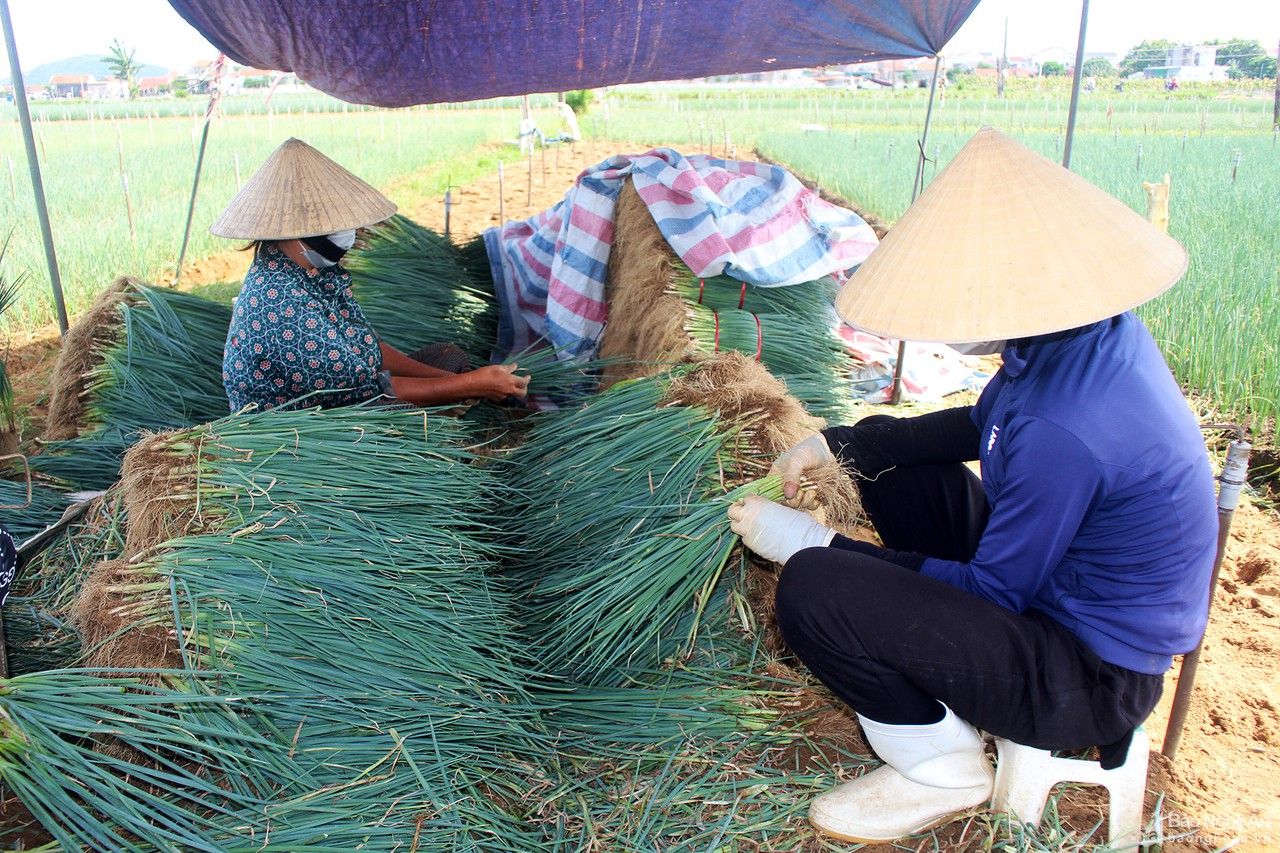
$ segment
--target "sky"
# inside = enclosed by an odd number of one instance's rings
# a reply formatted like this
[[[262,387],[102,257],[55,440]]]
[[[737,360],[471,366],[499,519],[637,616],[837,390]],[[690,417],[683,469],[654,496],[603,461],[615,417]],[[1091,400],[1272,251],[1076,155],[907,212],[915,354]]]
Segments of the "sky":
[[[139,61],[183,70],[195,60],[214,58],[216,50],[163,0],[8,0],[18,43],[20,61],[25,69],[78,54],[105,54],[113,38],[134,49]],[[1121,54],[1143,39],[1160,38],[1191,42],[1238,37],[1258,39],[1273,53],[1280,35],[1280,0],[1091,0],[1087,50]],[[1074,53],[1081,7],[1079,0],[983,0],[944,52],[998,51],[1006,16],[1009,20],[1009,54],[1028,55],[1056,47]],[[0,79],[9,76],[7,56],[0,50]]]

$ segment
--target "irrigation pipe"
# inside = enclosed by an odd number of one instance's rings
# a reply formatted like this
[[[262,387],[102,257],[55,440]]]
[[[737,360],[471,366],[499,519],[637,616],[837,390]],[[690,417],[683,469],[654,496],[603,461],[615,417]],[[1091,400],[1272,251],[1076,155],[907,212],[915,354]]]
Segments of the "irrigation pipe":
[[[913,182],[911,202],[915,201],[922,189],[927,147],[932,113],[940,70],[941,56],[935,57],[935,64],[931,81],[929,99],[924,122],[922,137],[919,143],[919,156]],[[898,405],[901,400],[901,383],[905,358],[906,339],[899,340],[897,358],[894,371],[890,405]]]
[[[0,0],[0,22],[3,26],[14,94],[14,99],[19,115],[45,254],[60,332],[65,337],[69,324],[52,236],[44,189],[36,149],[29,107],[7,0]]]
[[[1209,585],[1209,607],[1211,611],[1213,594],[1215,592],[1235,509],[1245,482],[1251,446],[1243,437],[1243,429],[1233,427],[1238,436],[1229,446],[1220,481],[1218,500],[1219,533],[1215,560]],[[1184,656],[1162,747],[1162,754],[1172,761],[1178,748],[1188,713],[1203,642],[1203,636],[1195,649]]]

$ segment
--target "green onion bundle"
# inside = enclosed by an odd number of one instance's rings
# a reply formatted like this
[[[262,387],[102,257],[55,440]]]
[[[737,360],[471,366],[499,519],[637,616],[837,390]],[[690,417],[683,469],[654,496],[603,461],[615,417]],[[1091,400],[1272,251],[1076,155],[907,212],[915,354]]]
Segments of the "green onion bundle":
[[[830,784],[818,772],[789,767],[783,757],[801,748],[815,755],[820,750],[807,743],[801,721],[781,710],[791,698],[788,686],[755,672],[767,664],[722,610],[707,619],[695,658],[682,665],[655,671],[633,673],[625,685],[616,687],[580,687],[548,694],[544,721],[555,732],[559,774],[542,793],[538,813],[553,810],[554,820],[543,820],[545,838],[539,850],[619,849],[785,849],[803,824],[803,811],[814,792]]]
[[[66,497],[62,492],[38,482],[31,484],[28,503],[28,484],[24,482],[0,479],[0,515],[0,522],[18,544],[60,518],[68,505]]]
[[[123,529],[124,515],[117,498],[110,496],[94,503],[49,545],[39,551],[22,566],[3,608],[5,635],[11,673],[20,674],[73,666],[79,661],[81,653],[80,637],[69,617],[76,596],[90,570],[100,561],[119,559],[124,549]]]
[[[89,426],[127,431],[171,429],[212,420],[228,414],[228,404],[222,382],[221,360],[231,316],[230,307],[182,292],[145,287],[139,290],[140,301],[121,305],[121,342],[103,353],[103,361],[89,374],[87,415]]]
[[[846,417],[850,402],[848,377],[851,363],[844,346],[835,335],[830,324],[805,322],[797,315],[778,313],[756,313],[735,308],[715,309],[705,304],[692,303],[686,306],[686,330],[702,349],[715,352],[733,350],[760,361],[814,414],[829,420],[840,421]]]
[[[78,438],[48,443],[45,453],[31,459],[33,468],[82,488],[103,489],[115,481],[121,457],[144,430],[161,430],[187,426],[224,416],[228,409],[221,373],[222,353],[231,316],[230,307],[177,291],[137,286],[119,304],[120,323],[115,342],[102,351],[86,382],[86,428]]]
[[[16,413],[14,407],[13,389],[4,360],[0,358],[0,435],[7,434],[16,435],[17,430]],[[25,273],[11,278],[4,268],[0,266],[0,315],[4,314],[16,301],[25,282]],[[9,235],[5,236],[4,244],[0,244],[0,264],[2,266],[8,247]]]
[[[222,827],[233,822],[232,816],[261,810],[272,787],[272,776],[289,773],[288,747],[261,735],[236,713],[237,699],[152,686],[133,678],[86,671],[58,671],[22,675],[0,682],[0,779],[63,849],[107,851],[178,850],[226,850],[216,840],[234,838]]]
[[[345,264],[353,276],[352,290],[372,327],[389,343],[403,351],[412,351],[430,342],[453,342],[467,352],[473,365],[488,364],[497,336],[497,309],[492,284],[481,286],[472,279],[457,249],[444,237],[399,215],[371,230],[363,245],[350,253]]]
[[[484,235],[480,234],[469,240],[457,249],[463,267],[472,281],[485,292],[493,291],[494,285],[491,265],[488,255]]]
[[[208,673],[206,687],[218,695],[251,697],[259,728],[290,749],[288,775],[271,779],[282,793],[257,814],[238,814],[241,835],[270,830],[271,843],[292,847],[324,838],[333,849],[353,849],[366,841],[379,849],[420,834],[424,847],[507,846],[528,849],[504,802],[520,802],[511,767],[543,754],[537,711],[525,688],[532,676],[511,617],[509,595],[489,577],[503,552],[492,536],[506,499],[492,472],[476,465],[464,424],[435,411],[355,407],[331,410],[273,411],[233,418],[144,441],[129,455],[122,477],[134,555],[108,580],[113,612],[126,614],[128,622],[86,642],[90,662],[109,666],[121,637],[169,637],[157,660]],[[166,520],[152,538],[134,542],[134,527],[157,506]],[[138,487],[134,461],[159,474]]]
[[[736,542],[726,519],[727,503],[750,491],[778,496],[781,484],[767,480],[730,491],[723,477],[738,466],[730,454],[740,425],[720,423],[713,414],[695,407],[661,406],[669,377],[622,382],[580,407],[537,415],[526,441],[510,458],[512,488],[521,503],[514,515],[509,536],[519,548],[512,571],[525,594],[525,613],[540,661],[550,670],[589,684],[619,684],[631,668],[649,669],[687,648]],[[684,631],[675,628],[692,613]]]
[[[833,307],[839,285],[831,277],[789,286],[771,287],[758,287],[724,275],[700,279],[682,264],[677,264],[671,289],[685,301],[717,310],[738,309],[760,314],[781,314],[798,319],[816,328],[820,324],[829,331],[838,322]]]

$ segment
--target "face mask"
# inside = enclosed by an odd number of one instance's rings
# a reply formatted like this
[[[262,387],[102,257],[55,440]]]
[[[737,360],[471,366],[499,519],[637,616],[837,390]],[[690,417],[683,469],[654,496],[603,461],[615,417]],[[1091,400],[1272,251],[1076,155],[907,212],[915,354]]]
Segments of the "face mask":
[[[355,230],[345,230],[326,235],[315,236],[300,239],[305,248],[302,253],[304,258],[312,265],[318,269],[322,269],[336,265],[354,244],[356,234]]]
[[[997,341],[981,341],[965,343],[949,344],[952,348],[965,355],[987,355],[1001,352],[1005,347],[1008,342],[1004,340]]]

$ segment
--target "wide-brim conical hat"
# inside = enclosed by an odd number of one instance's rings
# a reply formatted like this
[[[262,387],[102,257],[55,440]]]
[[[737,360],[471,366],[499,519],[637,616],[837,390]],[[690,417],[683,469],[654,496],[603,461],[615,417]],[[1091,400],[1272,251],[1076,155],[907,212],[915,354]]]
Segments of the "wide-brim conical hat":
[[[376,189],[311,146],[291,137],[278,147],[236,195],[210,229],[211,233],[223,237],[252,240],[281,240],[294,239],[365,227],[382,221],[395,214],[397,207]]]
[[[844,286],[835,305],[850,325],[886,337],[949,343],[1013,339],[1079,327],[1124,312],[1169,289],[1185,272],[1188,257],[1181,245],[1119,201],[1077,175],[987,126],[979,131],[933,181]]]

